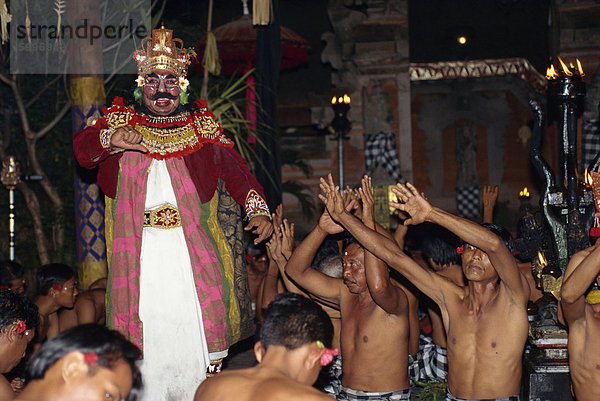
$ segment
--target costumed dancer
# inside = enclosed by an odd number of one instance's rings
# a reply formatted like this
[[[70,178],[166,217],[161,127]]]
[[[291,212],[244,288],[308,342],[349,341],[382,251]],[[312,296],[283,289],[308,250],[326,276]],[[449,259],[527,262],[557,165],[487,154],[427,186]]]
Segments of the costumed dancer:
[[[230,345],[243,337],[243,322],[251,322],[250,305],[247,280],[239,278],[238,271],[246,267],[236,265],[228,240],[232,230],[222,231],[217,214],[219,201],[223,199],[222,183],[233,199],[243,207],[249,222],[245,229],[258,234],[257,243],[268,237],[272,231],[269,211],[260,186],[217,122],[204,101],[188,102],[188,82],[186,76],[191,55],[183,46],[181,39],[172,39],[172,31],[163,27],[152,30],[152,37],[142,40],[142,47],[133,54],[139,73],[132,106],[120,98],[115,98],[112,107],[104,110],[105,115],[74,136],[75,155],[81,166],[88,168],[98,167],[98,182],[106,196],[106,232],[109,266],[107,297],[107,323],[143,349],[142,370],[145,388],[144,400],[191,399],[207,370],[217,373]]]

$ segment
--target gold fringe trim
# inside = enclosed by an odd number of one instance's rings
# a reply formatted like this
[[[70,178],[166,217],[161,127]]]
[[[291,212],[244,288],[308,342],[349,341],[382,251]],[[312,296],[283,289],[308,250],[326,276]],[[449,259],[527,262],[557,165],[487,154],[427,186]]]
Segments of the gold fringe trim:
[[[271,23],[273,14],[272,0],[253,0],[253,25],[268,25]]]
[[[220,75],[221,67],[218,51],[217,45],[216,38],[213,32],[209,31],[206,38],[206,44],[203,58],[202,63],[203,68],[213,75]]]

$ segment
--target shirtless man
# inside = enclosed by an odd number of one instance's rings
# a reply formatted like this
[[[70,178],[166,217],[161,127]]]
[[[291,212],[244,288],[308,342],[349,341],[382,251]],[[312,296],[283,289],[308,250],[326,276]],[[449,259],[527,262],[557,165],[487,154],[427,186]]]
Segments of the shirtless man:
[[[408,343],[409,331],[407,295],[390,277],[386,265],[354,241],[346,242],[342,253],[343,265],[343,279],[333,278],[309,267],[318,247],[328,235],[342,232],[343,228],[332,221],[329,212],[325,211],[314,229],[296,249],[287,263],[285,271],[297,283],[311,293],[339,305],[341,313],[342,386],[337,400],[410,400],[408,373]],[[364,224],[374,229],[373,204],[370,179],[363,179],[360,191],[363,207],[362,217]],[[341,204],[344,210],[343,200],[339,197]],[[388,236],[388,241],[394,241]]]
[[[103,326],[92,324],[81,325],[61,333],[44,344],[28,365],[27,370],[28,381],[24,390],[19,396],[19,401],[135,401],[140,399],[142,380],[136,361],[141,358],[141,351],[120,334]]]
[[[73,308],[78,293],[76,287],[76,281],[72,269],[64,264],[56,263],[41,266],[38,270],[36,275],[38,292],[39,296],[35,303],[39,309],[40,321],[39,329],[35,338],[35,343],[34,350],[37,350],[45,340],[54,338],[60,331],[59,324],[58,311],[62,308]]]
[[[570,372],[573,390],[578,401],[596,401],[600,399],[600,298],[597,289],[591,290],[586,298],[586,293],[592,283],[600,284],[600,248],[597,244],[573,255],[565,271],[561,292],[561,305],[564,317],[568,325],[568,347]]]
[[[33,339],[38,322],[38,312],[36,306],[23,295],[15,293],[9,290],[3,289],[0,292],[0,401],[5,401],[12,400],[15,396],[15,391],[3,374],[10,372],[21,360],[24,356],[29,342]]]
[[[74,307],[70,309],[64,308],[59,311],[59,331],[61,332],[78,325],[90,323],[105,325],[106,315],[105,301],[106,295],[106,288],[91,288],[90,289],[78,294]]]
[[[258,365],[250,368],[235,370],[226,370],[217,375],[207,379],[200,385],[195,394],[194,401],[251,401],[255,400],[268,401],[284,400],[295,401],[332,401],[330,397],[311,387],[317,377],[322,366],[330,362],[332,350],[325,348],[331,344],[333,329],[327,314],[314,302],[299,294],[285,293],[277,296],[269,305],[264,313],[264,322],[259,335],[259,341],[253,346]]]
[[[463,239],[465,243],[462,255],[462,266],[467,282],[467,286],[461,287],[434,272],[423,269],[399,249],[395,242],[372,230],[346,212],[337,188],[329,174],[328,180],[321,179],[322,198],[326,200],[328,209],[334,219],[342,225],[368,249],[406,277],[439,306],[448,339],[448,359],[449,367],[447,400],[467,399],[471,400],[486,399],[518,400],[522,369],[522,355],[528,331],[526,306],[529,295],[529,288],[525,278],[521,275],[509,250],[500,238],[490,230],[468,220],[457,217],[433,206],[410,184],[398,184],[394,190],[402,203],[390,203],[390,205],[408,213],[410,217],[404,224],[418,224],[427,221],[443,226]]]

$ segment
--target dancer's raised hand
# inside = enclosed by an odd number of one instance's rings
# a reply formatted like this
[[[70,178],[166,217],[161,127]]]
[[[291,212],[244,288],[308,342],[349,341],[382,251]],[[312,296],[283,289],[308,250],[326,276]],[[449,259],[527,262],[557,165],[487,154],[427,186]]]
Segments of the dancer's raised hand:
[[[389,205],[407,213],[411,216],[404,221],[404,225],[416,225],[422,223],[428,219],[429,215],[432,211],[433,207],[417,189],[412,184],[408,183],[405,185],[398,183],[392,189],[392,193],[393,191],[401,202],[390,202]]]

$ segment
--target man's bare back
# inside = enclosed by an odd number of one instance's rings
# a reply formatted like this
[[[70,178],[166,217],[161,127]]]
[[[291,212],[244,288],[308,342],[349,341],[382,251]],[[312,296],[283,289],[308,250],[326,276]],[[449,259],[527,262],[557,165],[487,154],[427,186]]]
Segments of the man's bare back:
[[[69,309],[62,309],[59,313],[59,322],[60,332],[64,331],[72,327],[83,324],[92,323],[104,325],[106,317],[105,301],[106,291],[105,289],[96,288],[80,293],[73,308]]]
[[[258,365],[251,368],[226,371],[205,380],[197,390],[193,401],[252,401],[256,400],[267,401],[292,400],[331,401],[330,397],[312,387],[317,378],[322,367],[330,363],[337,352],[326,347],[331,345],[333,330],[329,317],[317,304],[300,294],[286,293],[277,295],[265,309],[263,325],[259,333],[259,338],[254,347],[254,352]]]
[[[573,255],[565,272],[563,285],[561,289],[561,305],[568,327],[569,334],[568,339],[569,367],[573,389],[578,401],[596,401],[600,399],[600,303],[592,304],[585,301],[585,294],[591,283],[600,281],[597,277],[600,270],[600,250],[596,245]]]
[[[202,383],[196,393],[194,401],[253,401],[257,400],[268,401],[278,401],[283,400],[296,401],[332,401],[331,397],[307,385],[291,379],[275,369],[258,366],[246,369],[224,371],[216,376]]]
[[[446,330],[449,368],[448,387],[453,396],[465,399],[492,399],[519,395],[521,378],[521,359],[528,331],[526,306],[529,295],[528,283],[520,273],[510,252],[497,235],[473,222],[454,216],[430,205],[422,195],[411,185],[398,184],[394,190],[402,203],[389,203],[394,207],[406,212],[411,216],[404,224],[419,224],[426,221],[438,224],[458,235],[466,242],[462,256],[462,266],[467,282],[467,287],[461,287],[429,270],[422,269],[393,242],[349,217],[338,205],[339,222],[368,249],[406,277],[419,289],[438,304]],[[330,196],[337,196],[333,187]]]

